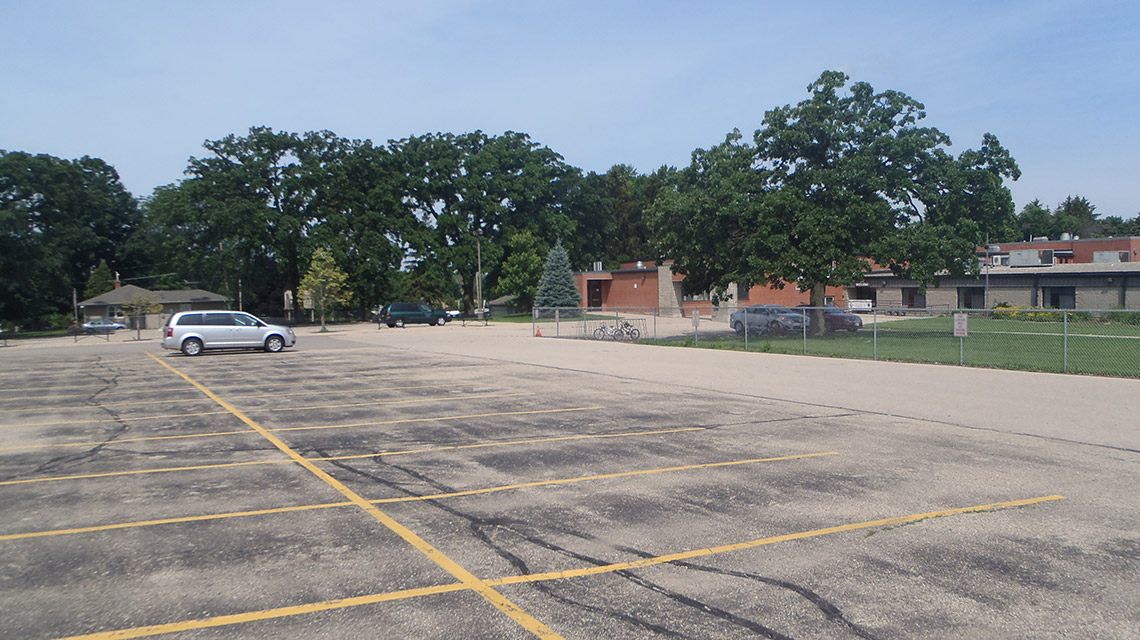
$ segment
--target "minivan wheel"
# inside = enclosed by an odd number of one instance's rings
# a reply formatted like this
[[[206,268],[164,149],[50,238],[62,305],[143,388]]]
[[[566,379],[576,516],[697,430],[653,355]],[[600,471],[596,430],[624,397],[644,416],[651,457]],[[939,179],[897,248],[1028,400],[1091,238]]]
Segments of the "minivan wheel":
[[[438,326],[444,326],[446,323],[446,319],[443,317],[438,317],[435,323]]]
[[[403,328],[405,323],[403,319],[401,318],[402,319],[397,319],[395,322],[395,327],[399,328]]]
[[[195,338],[186,339],[182,344],[181,351],[187,356],[195,356],[200,354],[202,350],[202,342]]]
[[[284,341],[280,336],[272,335],[266,339],[264,347],[265,351],[272,353],[280,352],[284,347]]]

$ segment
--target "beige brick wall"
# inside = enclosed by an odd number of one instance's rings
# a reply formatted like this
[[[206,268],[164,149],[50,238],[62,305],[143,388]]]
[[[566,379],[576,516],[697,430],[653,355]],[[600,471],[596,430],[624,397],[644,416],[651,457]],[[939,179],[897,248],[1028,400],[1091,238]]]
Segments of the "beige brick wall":
[[[876,305],[879,307],[903,307],[902,294],[902,290],[894,287],[877,288],[876,299]]]
[[[958,305],[958,296],[956,287],[931,287],[927,289],[926,299],[928,308],[956,308]]]
[[[679,283],[673,283],[672,278],[672,272],[670,266],[666,265],[657,266],[658,274],[658,302],[662,315],[670,315],[681,316],[680,310],[681,304]]]
[[[1113,309],[1120,305],[1119,288],[1102,288],[1087,287],[1075,289],[1076,305],[1076,309]]]

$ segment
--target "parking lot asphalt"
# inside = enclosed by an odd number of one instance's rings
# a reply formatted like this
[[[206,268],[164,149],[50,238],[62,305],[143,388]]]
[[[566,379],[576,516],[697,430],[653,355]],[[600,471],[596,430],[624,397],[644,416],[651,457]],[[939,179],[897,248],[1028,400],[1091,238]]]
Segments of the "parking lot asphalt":
[[[1140,447],[1135,446],[1136,381],[691,350],[530,337],[529,326],[377,328],[363,324],[322,334],[302,329],[297,347],[280,354],[229,352],[190,357],[159,350],[156,340],[39,343],[0,351],[0,633],[13,638],[528,638],[1072,638],[1134,638],[1140,635]]]

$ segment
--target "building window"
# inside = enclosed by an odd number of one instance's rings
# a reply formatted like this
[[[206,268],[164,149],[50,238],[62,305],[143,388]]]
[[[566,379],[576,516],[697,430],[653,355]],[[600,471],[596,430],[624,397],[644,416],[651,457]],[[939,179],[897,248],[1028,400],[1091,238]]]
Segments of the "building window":
[[[683,301],[685,302],[710,301],[710,294],[707,292],[701,292],[703,293],[689,294],[683,296]]]
[[[742,286],[738,284],[737,287],[737,297],[738,301],[746,301],[750,300],[750,287],[746,286]]]

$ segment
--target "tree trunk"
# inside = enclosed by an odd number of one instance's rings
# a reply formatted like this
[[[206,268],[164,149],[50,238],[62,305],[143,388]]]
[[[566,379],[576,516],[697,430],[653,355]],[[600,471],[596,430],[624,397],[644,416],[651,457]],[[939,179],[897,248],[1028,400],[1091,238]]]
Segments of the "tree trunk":
[[[812,286],[810,294],[811,316],[811,334],[818,336],[824,335],[827,331],[824,309],[826,294],[826,284],[816,284]]]

